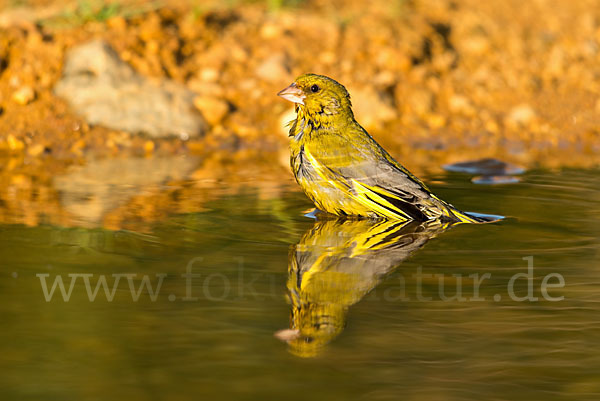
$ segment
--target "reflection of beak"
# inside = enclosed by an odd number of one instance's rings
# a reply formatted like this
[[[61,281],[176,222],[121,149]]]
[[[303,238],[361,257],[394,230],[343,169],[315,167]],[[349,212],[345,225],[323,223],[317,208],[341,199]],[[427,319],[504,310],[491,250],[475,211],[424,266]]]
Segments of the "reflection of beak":
[[[280,340],[288,343],[296,339],[300,336],[300,334],[299,330],[295,329],[285,329],[277,331],[274,335],[274,336]]]
[[[291,102],[300,104],[304,105],[303,101],[306,97],[302,90],[296,86],[296,83],[292,83],[291,85],[284,89],[280,91],[277,95]]]

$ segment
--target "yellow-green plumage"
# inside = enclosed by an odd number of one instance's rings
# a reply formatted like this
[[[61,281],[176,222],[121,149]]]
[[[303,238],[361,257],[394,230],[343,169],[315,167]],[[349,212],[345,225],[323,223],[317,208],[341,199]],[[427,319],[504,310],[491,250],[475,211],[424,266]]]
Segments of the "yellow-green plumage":
[[[470,223],[480,222],[477,218],[460,211],[433,195],[423,183],[392,158],[354,119],[349,94],[341,84],[327,77],[313,74],[306,74],[297,78],[291,86],[280,92],[281,96],[296,103],[297,119],[291,123],[290,134],[291,166],[297,182],[319,209],[340,216],[384,217],[389,219],[422,221],[441,218],[450,221]]]

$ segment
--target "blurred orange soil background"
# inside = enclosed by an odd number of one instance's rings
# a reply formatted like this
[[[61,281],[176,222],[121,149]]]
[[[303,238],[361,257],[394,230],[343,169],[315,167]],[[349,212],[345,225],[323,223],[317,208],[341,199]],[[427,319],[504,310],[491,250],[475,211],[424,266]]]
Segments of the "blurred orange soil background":
[[[417,174],[438,173],[443,164],[491,156],[529,168],[597,167],[600,159],[600,8],[591,0],[478,1],[474,0],[320,1],[145,1],[4,1],[0,13],[0,221],[33,225],[43,222],[65,225],[91,224],[126,229],[132,220],[148,222],[174,212],[199,211],[213,196],[210,186],[222,182],[230,192],[249,185],[257,187],[262,198],[278,197],[279,185],[294,185],[288,165],[286,122],[294,118],[290,104],[274,95],[304,71],[329,75],[349,88],[358,121],[403,164]],[[140,74],[155,80],[172,79],[195,93],[194,104],[210,127],[198,137],[158,138],[91,125],[53,92],[69,49],[93,39],[104,39]],[[114,168],[156,169],[156,180],[145,181],[137,175],[123,174],[121,181],[130,180],[145,190],[116,197],[95,188],[85,202],[66,200],[65,196],[83,185],[119,184]],[[183,155],[194,162],[180,164],[143,162]],[[178,191],[182,201],[173,202],[172,191]]]

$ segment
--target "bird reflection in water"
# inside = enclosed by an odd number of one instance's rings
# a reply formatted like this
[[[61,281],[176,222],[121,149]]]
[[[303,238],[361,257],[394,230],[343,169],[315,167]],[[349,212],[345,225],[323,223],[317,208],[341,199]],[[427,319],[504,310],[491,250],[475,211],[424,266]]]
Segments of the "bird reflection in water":
[[[344,328],[348,308],[358,302],[380,283],[384,277],[394,271],[401,263],[433,238],[450,227],[450,224],[438,221],[430,221],[423,223],[365,219],[361,220],[336,219],[332,220],[318,220],[303,236],[298,244],[292,247],[288,259],[289,263],[287,289],[292,306],[289,329],[278,331],[275,336],[288,343],[290,352],[299,356],[308,357],[316,356],[324,346],[340,334]]]

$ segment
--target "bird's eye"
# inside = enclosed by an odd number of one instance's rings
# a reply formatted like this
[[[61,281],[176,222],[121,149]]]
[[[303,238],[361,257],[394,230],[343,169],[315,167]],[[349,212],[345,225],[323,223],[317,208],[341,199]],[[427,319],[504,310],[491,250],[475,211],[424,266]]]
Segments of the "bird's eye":
[[[319,86],[315,84],[316,85],[312,85],[311,88],[310,88],[313,93],[314,93],[318,92],[320,88],[319,87]]]

